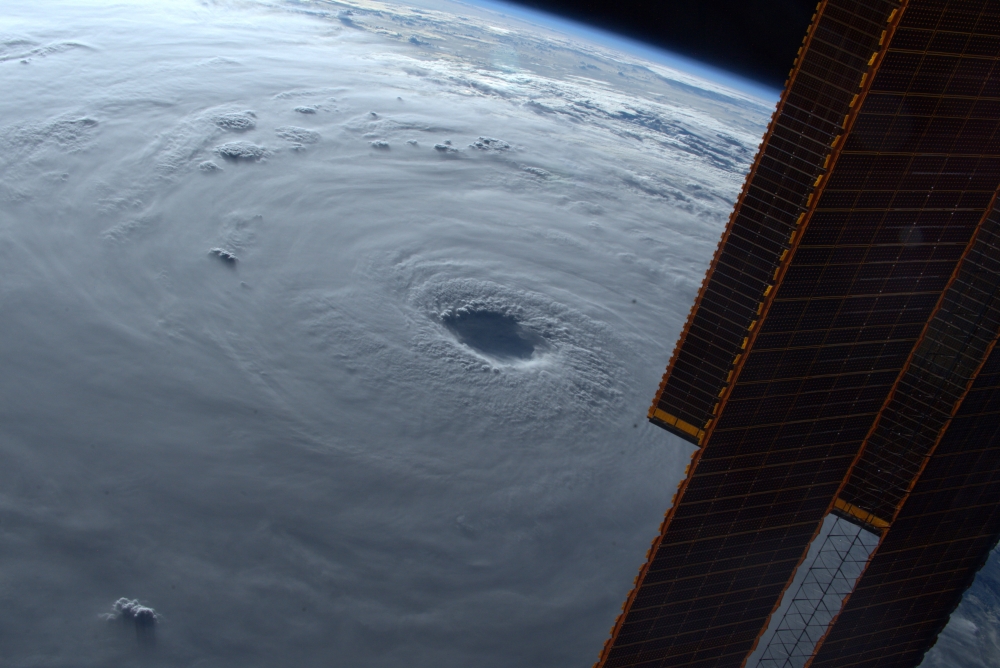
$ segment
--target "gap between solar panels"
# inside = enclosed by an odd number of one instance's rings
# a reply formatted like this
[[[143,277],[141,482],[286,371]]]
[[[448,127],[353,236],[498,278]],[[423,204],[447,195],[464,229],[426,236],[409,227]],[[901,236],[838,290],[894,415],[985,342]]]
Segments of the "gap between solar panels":
[[[831,514],[826,517],[820,534],[810,547],[809,551],[792,584],[771,620],[756,649],[748,658],[745,668],[802,668],[813,654],[817,644],[842,606],[845,597],[850,594],[879,542],[879,535],[838,515]]]

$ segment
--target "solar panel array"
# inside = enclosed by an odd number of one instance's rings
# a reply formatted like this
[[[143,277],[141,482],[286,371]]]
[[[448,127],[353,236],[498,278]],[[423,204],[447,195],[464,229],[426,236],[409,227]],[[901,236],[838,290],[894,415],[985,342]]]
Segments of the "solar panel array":
[[[812,668],[900,668],[917,666],[980,569],[1000,536],[1000,349],[994,349],[926,467],[811,664]]]
[[[960,405],[1000,330],[1000,213],[994,210],[984,223],[913,352],[906,369],[897,382],[893,393],[881,412],[859,460],[855,465],[839,498],[875,517],[891,522]]]
[[[1000,280],[994,219],[988,216],[1000,174],[1000,5],[986,0],[912,0],[908,2],[831,0],[822,2],[650,412],[651,421],[700,446],[601,657],[601,666],[740,666],[755,645],[826,514],[832,510],[886,536],[861,581],[874,599],[851,595],[861,617],[838,616],[817,659],[836,666],[850,650],[854,619],[868,619],[871,643],[893,618],[871,602],[884,599],[897,558],[886,551],[919,494],[926,477],[960,420],[947,429],[955,410],[977,397],[976,388],[961,402],[998,333],[993,291]],[[992,506],[975,543],[956,538],[964,555],[953,579],[918,575],[941,583],[937,608],[922,602],[921,641],[878,665],[901,665],[929,646],[994,537]],[[896,551],[934,553],[912,528]],[[975,435],[998,420],[995,412],[973,417]],[[939,520],[925,511],[918,523]]]
[[[762,426],[764,447],[744,448],[739,435],[716,438],[706,445],[665,521],[664,528],[601,658],[608,667],[651,665],[738,665],[751,648],[824,514],[869,424],[853,425],[854,447],[841,445],[847,425],[835,425],[833,430],[812,430],[809,423]],[[844,121],[878,61],[872,61],[898,8],[897,2],[830,0],[821,4],[756,161],[673,358],[654,409],[653,419],[668,427],[670,418],[704,429],[708,423],[752,329],[776,283],[775,273],[815,198],[816,183],[844,130]],[[831,472],[823,462],[833,448],[839,456]],[[811,457],[799,446],[812,431]],[[731,420],[726,410],[719,426]],[[675,433],[697,437],[675,427]]]
[[[855,507],[891,520],[890,527],[842,613],[820,646],[813,666],[916,666],[1000,536],[1000,392],[1000,353],[990,355],[1000,334],[1000,210],[993,208],[984,220],[899,382],[897,390],[887,404],[840,496]]]
[[[758,154],[688,320],[650,412],[650,418],[684,438],[698,444],[719,403],[719,391],[725,388],[754,324],[761,318],[761,305],[776,283],[778,270],[794,242],[797,231],[814,202],[818,181],[825,175],[836,140],[844,133],[844,125],[877,64],[872,58],[885,44],[884,30],[893,26],[888,20],[900,3],[889,0],[854,1],[835,0],[821,3]]]

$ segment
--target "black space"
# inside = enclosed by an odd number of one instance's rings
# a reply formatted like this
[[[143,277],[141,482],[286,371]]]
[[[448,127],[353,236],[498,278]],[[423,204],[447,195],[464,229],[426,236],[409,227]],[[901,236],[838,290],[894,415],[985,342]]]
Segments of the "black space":
[[[782,87],[817,4],[815,0],[513,0],[516,4],[556,14],[649,43],[722,68],[776,88]]]

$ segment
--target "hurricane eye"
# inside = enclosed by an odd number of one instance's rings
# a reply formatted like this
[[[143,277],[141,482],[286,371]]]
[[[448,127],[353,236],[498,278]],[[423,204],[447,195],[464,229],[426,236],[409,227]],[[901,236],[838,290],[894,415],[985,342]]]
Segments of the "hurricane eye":
[[[530,359],[542,341],[540,337],[522,326],[514,316],[494,311],[457,309],[442,316],[443,325],[456,336],[460,342],[485,355],[500,359]]]

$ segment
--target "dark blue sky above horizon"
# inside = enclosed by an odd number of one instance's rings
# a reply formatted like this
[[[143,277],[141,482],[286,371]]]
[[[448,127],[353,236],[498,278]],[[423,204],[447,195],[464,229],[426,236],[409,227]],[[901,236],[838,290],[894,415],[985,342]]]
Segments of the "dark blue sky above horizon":
[[[816,5],[813,0],[661,0],[654,2],[642,0],[511,0],[522,8],[541,11],[641,42],[754,81],[766,88],[780,90],[807,28]]]
[[[511,17],[546,27],[568,35],[580,37],[596,43],[692,74],[768,101],[777,101],[783,85],[750,77],[741,71],[726,67],[722,64],[702,59],[677,49],[643,40],[639,38],[545,10],[536,9],[506,0],[473,0],[474,4]]]

